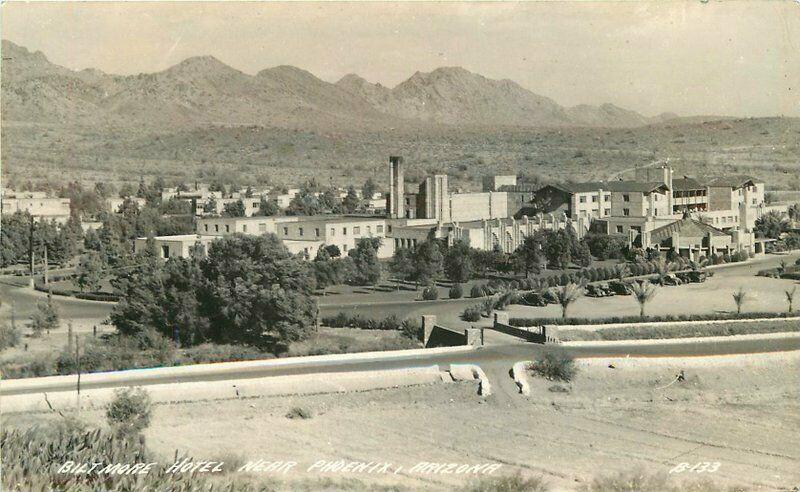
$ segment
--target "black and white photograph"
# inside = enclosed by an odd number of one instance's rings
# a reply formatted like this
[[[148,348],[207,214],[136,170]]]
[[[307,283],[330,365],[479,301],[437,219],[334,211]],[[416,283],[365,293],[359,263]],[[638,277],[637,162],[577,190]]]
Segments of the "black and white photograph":
[[[546,1],[6,1],[0,11],[0,491],[162,492],[429,491],[482,492],[799,492],[800,486],[800,0]]]

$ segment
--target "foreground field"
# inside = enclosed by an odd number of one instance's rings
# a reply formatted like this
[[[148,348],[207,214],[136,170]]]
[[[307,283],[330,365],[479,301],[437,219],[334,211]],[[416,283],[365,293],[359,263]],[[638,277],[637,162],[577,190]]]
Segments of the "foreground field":
[[[239,465],[252,460],[290,460],[299,463],[289,474],[256,473],[255,479],[301,484],[313,480],[356,480],[366,488],[382,485],[413,489],[450,489],[468,484],[472,479],[456,475],[411,473],[409,469],[421,461],[443,463],[502,463],[498,475],[521,473],[525,476],[540,476],[555,490],[570,490],[584,488],[598,475],[639,470],[647,474],[666,474],[680,463],[719,462],[719,468],[715,473],[669,475],[672,481],[706,479],[720,487],[739,486],[748,489],[772,490],[789,488],[800,480],[796,442],[800,439],[798,404],[800,353],[790,352],[784,354],[676,359],[583,360],[577,380],[568,385],[533,379],[531,399],[521,397],[504,369],[487,369],[496,394],[481,399],[472,383],[438,384],[387,390],[158,405],[146,444],[170,464],[176,450],[199,459],[228,461]],[[350,474],[307,471],[318,460],[348,460],[389,462],[404,469],[398,474]],[[311,411],[311,419],[286,419],[287,412],[295,406]],[[39,416],[11,416],[12,425],[26,426]],[[88,421],[103,421],[98,411],[83,414]],[[685,381],[674,382],[679,371],[684,371]]]

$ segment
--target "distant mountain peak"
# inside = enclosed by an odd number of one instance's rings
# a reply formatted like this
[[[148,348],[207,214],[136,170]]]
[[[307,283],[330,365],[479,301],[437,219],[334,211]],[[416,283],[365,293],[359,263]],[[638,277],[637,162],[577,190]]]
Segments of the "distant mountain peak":
[[[252,76],[231,67],[213,56],[190,57],[161,72],[128,76],[114,76],[95,69],[74,71],[49,62],[44,55],[3,39],[2,48],[5,61],[2,73],[3,119],[7,121],[103,123],[174,126],[194,126],[208,124],[251,125],[322,129],[373,128],[377,125],[396,127],[425,123],[461,126],[552,127],[583,126],[633,127],[673,118],[672,114],[649,118],[609,103],[598,106],[582,105],[566,108],[546,97],[533,93],[510,79],[491,79],[458,66],[442,66],[427,72],[418,71],[391,89],[350,72],[332,85],[301,68],[285,65],[264,69]]]

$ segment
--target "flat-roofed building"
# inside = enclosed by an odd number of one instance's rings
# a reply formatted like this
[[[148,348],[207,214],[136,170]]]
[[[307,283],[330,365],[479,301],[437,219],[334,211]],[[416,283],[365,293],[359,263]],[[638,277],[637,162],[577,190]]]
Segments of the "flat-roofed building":
[[[387,233],[387,219],[380,217],[337,215],[319,216],[299,217],[296,221],[277,224],[276,236],[281,240],[304,241],[317,241],[327,245],[336,245],[345,257],[348,251],[355,248],[358,241],[365,238],[381,238],[381,245],[378,250],[378,258],[390,258],[394,252],[393,242],[385,240]]]
[[[185,235],[159,236],[153,238],[154,248],[159,258],[166,260],[172,258],[189,258],[193,253],[205,257],[209,244],[218,238],[211,236],[207,236],[196,234],[187,234]],[[134,249],[137,254],[146,251],[148,247],[148,238],[136,238],[134,244]]]
[[[3,190],[0,204],[3,215],[9,215],[19,212],[28,212],[35,220],[53,220],[59,223],[65,223],[70,217],[70,198],[48,198],[44,192],[21,192],[13,190]]]
[[[204,235],[221,236],[236,233],[240,233],[252,235],[258,235],[268,233],[277,233],[278,229],[277,224],[288,222],[294,222],[301,219],[297,216],[271,216],[267,217],[257,216],[255,217],[210,217],[198,218],[196,222],[196,233]]]

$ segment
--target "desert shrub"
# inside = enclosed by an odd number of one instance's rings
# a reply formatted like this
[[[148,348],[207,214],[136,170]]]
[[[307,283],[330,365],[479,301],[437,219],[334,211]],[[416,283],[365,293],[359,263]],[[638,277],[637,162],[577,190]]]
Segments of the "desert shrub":
[[[542,294],[543,297],[545,301],[549,304],[554,304],[558,303],[558,299],[554,290],[552,289],[546,289]]]
[[[470,292],[470,297],[475,298],[477,298],[482,297],[486,295],[483,288],[483,285],[479,284],[475,284],[471,287]]]
[[[461,319],[465,321],[472,322],[478,322],[481,318],[481,307],[478,305],[465,308],[461,315]]]
[[[181,351],[176,361],[178,365],[190,364],[240,361],[273,358],[274,354],[264,352],[254,347],[239,345],[215,344],[201,344]]]
[[[153,472],[142,475],[123,475],[112,473],[86,473],[72,474],[58,473],[58,467],[53,464],[71,461],[78,463],[101,463],[102,467],[122,463],[143,463],[156,461],[156,457],[139,443],[118,437],[100,430],[86,430],[83,425],[73,423],[66,419],[22,430],[5,428],[0,435],[0,446],[3,452],[3,473],[0,488],[10,491],[49,490],[107,490],[111,491],[142,490],[210,492],[218,490],[255,490],[243,481],[218,480],[212,481],[199,474],[191,473],[168,474],[165,467],[155,467]]]
[[[461,284],[457,283],[452,287],[449,290],[448,294],[450,299],[459,299],[463,297],[463,288]]]
[[[419,348],[419,339],[415,340],[402,335],[401,332],[388,333],[379,337],[363,339],[346,335],[322,333],[315,334],[305,340],[293,342],[286,350],[285,355],[292,357],[352,353],[397,350]]]
[[[482,478],[466,486],[463,490],[466,492],[546,492],[549,488],[546,481],[541,476],[531,477],[524,477],[519,473],[514,475],[500,476],[490,476]]]
[[[533,362],[531,366],[531,371],[535,374],[550,380],[556,380],[568,382],[573,379],[577,371],[574,359],[567,351],[560,347],[550,346],[545,346]]]
[[[517,304],[521,301],[522,297],[520,293],[516,290],[512,290],[498,296],[494,303],[493,309],[503,309],[509,305],[513,304]]]
[[[322,319],[322,325],[334,328],[356,328],[372,330],[399,330],[401,326],[402,320],[394,314],[382,319],[378,319],[366,318],[358,314],[351,315],[341,312],[332,317],[326,317]]]
[[[91,340],[83,346],[80,359],[82,372],[100,372],[173,365],[175,353],[172,343],[150,329],[134,336],[115,335],[103,339]],[[56,367],[58,374],[73,374],[77,372],[77,363],[74,352],[65,349],[57,358]]]
[[[434,300],[438,299],[439,294],[436,286],[428,286],[423,289],[422,294],[422,298],[425,300]]]
[[[407,319],[402,322],[401,327],[401,332],[403,336],[412,340],[421,341],[423,337],[423,331],[421,323],[418,320]]]
[[[149,425],[152,413],[152,404],[149,394],[142,388],[127,388],[115,389],[113,399],[106,408],[106,420],[116,435],[123,437],[129,437],[137,435]]]
[[[301,420],[311,419],[313,416],[311,411],[303,407],[295,406],[290,409],[285,416],[289,419],[303,419]]]
[[[15,346],[19,343],[20,339],[20,332],[17,328],[4,324],[0,325],[0,351]]]

